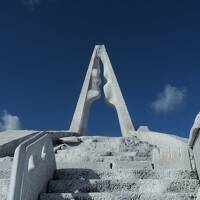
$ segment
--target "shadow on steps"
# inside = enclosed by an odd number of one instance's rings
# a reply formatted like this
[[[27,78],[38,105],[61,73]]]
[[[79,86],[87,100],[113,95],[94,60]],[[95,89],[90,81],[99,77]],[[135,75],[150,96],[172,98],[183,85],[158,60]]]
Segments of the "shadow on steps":
[[[100,179],[100,177],[97,173],[90,169],[76,168],[78,169],[69,168],[67,169],[62,169],[56,170],[55,174],[54,175],[54,180],[49,182],[48,191],[48,193],[40,195],[40,200],[58,200],[75,199],[80,200],[78,199],[85,200],[91,200],[95,198],[91,196],[90,196],[89,192],[94,192],[93,191],[91,191],[92,186],[89,180],[92,179]],[[64,181],[68,181],[68,185],[64,184],[63,185]],[[95,189],[94,193],[97,190]]]

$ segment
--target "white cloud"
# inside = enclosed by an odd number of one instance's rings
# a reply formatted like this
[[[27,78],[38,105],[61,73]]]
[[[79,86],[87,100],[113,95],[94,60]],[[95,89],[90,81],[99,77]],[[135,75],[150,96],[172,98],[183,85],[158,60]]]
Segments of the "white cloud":
[[[7,113],[9,112],[5,111],[4,111],[0,119],[1,123],[0,121],[0,131],[13,130],[17,130],[21,129],[20,122],[20,120],[18,116],[15,116]]]
[[[160,113],[162,112],[165,113],[174,111],[180,108],[180,106],[184,103],[187,92],[188,91],[184,88],[180,89],[176,87],[170,85],[166,85],[163,91],[157,95],[157,96],[156,100],[151,103],[151,107],[155,112]]]

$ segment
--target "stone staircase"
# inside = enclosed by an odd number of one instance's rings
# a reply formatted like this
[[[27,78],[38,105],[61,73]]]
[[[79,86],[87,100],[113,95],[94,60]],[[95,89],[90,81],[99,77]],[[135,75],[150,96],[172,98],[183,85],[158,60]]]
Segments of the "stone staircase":
[[[109,200],[111,199],[116,200],[130,200],[187,200],[196,199],[196,194],[199,187],[199,182],[195,171],[185,170],[178,170],[154,169],[154,163],[152,163],[152,151],[154,147],[146,142],[142,142],[135,138],[120,138],[98,137],[70,137],[62,139],[63,145],[58,148],[56,154],[57,170],[55,171],[54,180],[50,180],[47,193],[40,194],[40,200],[70,200],[74,199],[79,200],[104,200],[102,199]]]
[[[10,180],[11,171],[12,163],[13,158],[9,157],[3,157],[5,158],[0,158],[0,200],[6,200],[7,198],[7,194],[9,186]]]

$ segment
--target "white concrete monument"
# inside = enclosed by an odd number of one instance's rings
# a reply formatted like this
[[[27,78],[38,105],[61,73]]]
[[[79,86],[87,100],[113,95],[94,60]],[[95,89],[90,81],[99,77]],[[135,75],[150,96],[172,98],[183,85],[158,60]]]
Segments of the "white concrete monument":
[[[109,59],[104,46],[95,46],[94,50],[86,76],[69,131],[38,131],[34,135],[32,131],[21,131],[20,137],[31,135],[29,139],[19,138],[17,131],[7,132],[0,133],[0,200],[42,200],[75,199],[118,199],[181,200],[200,200],[200,185],[199,181],[200,173],[200,113],[197,116],[192,127],[188,143],[185,139],[172,135],[152,131],[146,126],[140,126],[137,131],[134,128]],[[106,102],[114,108],[117,112],[121,129],[122,135],[129,137],[76,136],[85,134],[91,104],[100,97],[100,61],[103,66],[103,74],[105,81],[103,88],[105,96]],[[12,157],[14,152],[14,160]],[[14,134],[15,137],[10,137]]]
[[[88,118],[91,105],[93,102],[101,97],[101,93],[99,87],[101,83],[100,70],[100,60],[103,65],[103,75],[106,82],[103,88],[105,96],[105,100],[107,104],[113,107],[117,112],[121,130],[123,136],[132,136],[135,131],[128,111],[123,97],[118,83],[114,72],[109,58],[104,45],[96,45],[94,49],[85,79],[76,108],[71,124],[70,129],[71,132],[74,132],[79,134],[84,135],[87,127]]]

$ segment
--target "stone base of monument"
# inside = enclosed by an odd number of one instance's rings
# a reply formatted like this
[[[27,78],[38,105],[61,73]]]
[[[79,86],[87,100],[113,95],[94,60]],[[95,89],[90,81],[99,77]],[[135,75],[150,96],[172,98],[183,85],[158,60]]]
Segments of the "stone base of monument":
[[[154,146],[146,142],[142,142],[135,137],[127,138],[121,137],[117,138],[105,137],[70,137],[61,139],[64,141],[64,146],[63,150],[57,150],[56,156],[57,170],[55,171],[54,180],[50,180],[47,193],[40,194],[40,200],[70,200],[74,199],[89,200],[104,200],[116,199],[123,200],[148,200],[187,200],[196,199],[196,195],[199,187],[199,182],[197,179],[197,173],[191,169],[173,169],[159,168],[155,169],[153,161],[153,152]]]

